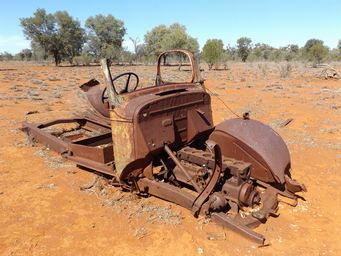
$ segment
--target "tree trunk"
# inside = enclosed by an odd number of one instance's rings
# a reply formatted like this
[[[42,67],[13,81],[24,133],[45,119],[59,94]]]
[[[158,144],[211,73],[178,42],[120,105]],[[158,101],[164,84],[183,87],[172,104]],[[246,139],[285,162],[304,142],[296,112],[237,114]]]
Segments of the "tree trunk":
[[[55,66],[59,66],[60,62],[61,64],[61,59],[58,51],[56,51],[53,53],[55,64]]]
[[[68,59],[70,65],[73,66],[73,56],[70,56]]]
[[[58,66],[59,65],[58,60],[58,55],[53,54],[55,55],[54,56],[55,66]]]

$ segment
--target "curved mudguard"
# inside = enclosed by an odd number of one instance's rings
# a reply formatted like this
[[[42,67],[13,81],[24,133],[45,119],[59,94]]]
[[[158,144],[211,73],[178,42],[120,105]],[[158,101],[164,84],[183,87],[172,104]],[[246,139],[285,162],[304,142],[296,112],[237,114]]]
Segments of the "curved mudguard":
[[[100,83],[95,79],[92,79],[87,82],[81,85],[80,88],[85,92],[89,102],[94,109],[101,115],[106,118],[109,118],[109,104],[105,102],[102,102],[102,97],[104,90],[105,89],[100,87]]]
[[[270,127],[258,121],[239,118],[226,120],[216,126],[209,139],[215,141],[221,147],[222,153],[225,156],[251,163],[253,167],[251,173],[251,177],[269,183],[273,182],[283,184],[285,183],[285,174],[289,175],[290,167],[291,164],[289,151],[285,143],[278,133],[277,133]]]

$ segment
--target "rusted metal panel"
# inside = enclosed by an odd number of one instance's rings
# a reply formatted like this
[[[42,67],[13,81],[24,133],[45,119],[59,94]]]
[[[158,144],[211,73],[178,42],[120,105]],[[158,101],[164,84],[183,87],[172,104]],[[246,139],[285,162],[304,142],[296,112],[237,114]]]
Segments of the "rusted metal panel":
[[[134,136],[134,128],[132,122],[128,122],[117,115],[115,111],[111,110],[110,112],[111,120],[113,144],[113,148],[115,161],[115,167],[118,174],[120,176],[125,167],[130,163],[136,159],[135,157]]]
[[[62,155],[62,156],[74,161],[78,164],[85,167],[112,175],[115,175],[113,164],[113,154],[112,139],[109,127],[99,124],[87,119],[76,118],[74,119],[60,119],[38,125],[35,125],[24,122],[22,130],[25,131],[33,142],[38,142],[43,144],[49,148],[56,151]],[[75,123],[79,125],[78,129],[80,133],[72,134],[71,136],[59,137],[50,133],[43,129],[50,128],[50,129],[55,125],[71,124],[69,123]],[[91,137],[85,136],[84,139],[84,134],[81,130],[92,132],[97,135]]]
[[[245,161],[253,164],[252,177],[259,179],[266,182],[278,182],[282,184],[285,182],[284,175],[289,171],[291,163],[288,149],[282,138],[270,127],[255,120],[246,120],[239,118],[226,120],[217,125],[214,132],[211,134],[210,138],[221,145],[222,149],[224,155]]]
[[[105,89],[100,87],[100,83],[96,80],[93,79],[83,84],[80,87],[86,94],[88,100],[90,104],[94,109],[96,111],[101,115],[105,117],[109,118],[109,103],[104,101],[104,97]]]

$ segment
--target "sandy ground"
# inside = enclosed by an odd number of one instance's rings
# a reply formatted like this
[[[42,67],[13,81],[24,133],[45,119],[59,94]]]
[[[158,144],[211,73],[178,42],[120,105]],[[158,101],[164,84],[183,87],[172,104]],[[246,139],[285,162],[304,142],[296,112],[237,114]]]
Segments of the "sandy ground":
[[[83,186],[92,182],[97,176],[76,167],[73,163],[65,161],[56,154],[40,146],[32,147],[19,129],[23,120],[39,122],[62,117],[69,117],[77,110],[84,110],[87,106],[84,96],[78,88],[82,81],[95,77],[102,79],[99,67],[52,67],[30,64],[0,62],[0,250],[0,255],[237,255],[341,255],[340,233],[341,229],[341,201],[340,197],[341,173],[341,80],[324,80],[315,76],[320,71],[297,63],[290,64],[291,71],[287,72],[287,63],[272,63],[230,64],[227,71],[204,71],[207,87],[212,91],[213,113],[215,123],[235,116],[222,105],[217,96],[239,115],[249,110],[251,117],[271,125],[286,140],[292,156],[293,176],[307,186],[308,192],[304,194],[306,201],[300,200],[296,209],[281,203],[279,217],[271,219],[256,230],[264,234],[271,245],[262,248],[232,232],[202,219],[194,219],[187,210],[155,198],[139,198],[128,193],[123,193],[108,185],[103,178],[98,179],[96,184],[92,189],[80,190]],[[112,67],[114,75],[130,69],[141,75],[143,87],[154,83],[155,67]],[[279,125],[289,118],[293,118],[292,122],[284,128]],[[28,116],[27,111],[39,111]]]

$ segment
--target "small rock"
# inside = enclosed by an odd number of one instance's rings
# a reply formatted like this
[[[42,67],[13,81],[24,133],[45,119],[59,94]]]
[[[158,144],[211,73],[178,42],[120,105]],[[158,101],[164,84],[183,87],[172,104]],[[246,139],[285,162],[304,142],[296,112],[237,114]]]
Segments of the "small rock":
[[[202,247],[198,247],[197,250],[198,254],[203,254],[204,253],[204,249]]]
[[[56,187],[57,186],[53,183],[49,184],[48,185],[47,183],[46,188],[52,189]]]
[[[31,83],[38,85],[44,83],[40,80],[34,79],[30,80],[33,82]]]
[[[53,189],[57,186],[53,183],[49,183],[51,184],[42,185],[38,186],[38,189],[46,188],[49,189]]]
[[[50,76],[48,79],[51,81],[59,81],[59,79],[54,76]]]
[[[331,107],[329,108],[337,110],[341,108],[341,105],[337,104],[333,104],[329,106]]]
[[[39,96],[39,92],[38,92],[34,90],[30,91],[28,93],[29,96]]]
[[[226,240],[226,235],[223,231],[222,233],[207,233],[207,238],[208,240],[212,240],[219,241]]]

